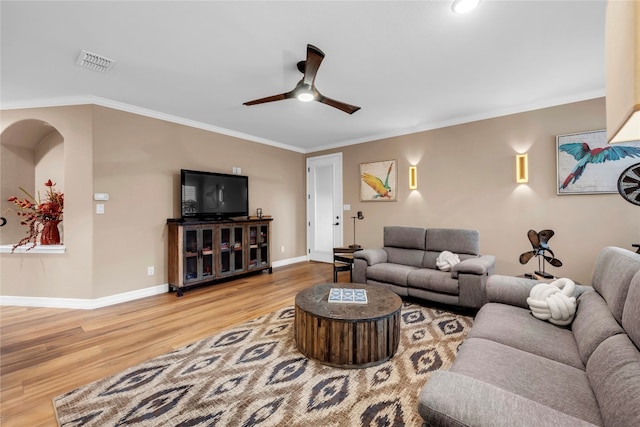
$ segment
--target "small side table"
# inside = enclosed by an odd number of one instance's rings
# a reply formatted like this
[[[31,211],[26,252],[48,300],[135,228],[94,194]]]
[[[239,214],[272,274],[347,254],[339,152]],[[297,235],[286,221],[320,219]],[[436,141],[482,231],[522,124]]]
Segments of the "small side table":
[[[338,282],[337,281],[338,272],[345,271],[350,271],[350,282],[353,282],[352,269],[354,261],[353,253],[362,250],[362,248],[340,247],[334,247],[333,250],[333,269],[334,283]]]

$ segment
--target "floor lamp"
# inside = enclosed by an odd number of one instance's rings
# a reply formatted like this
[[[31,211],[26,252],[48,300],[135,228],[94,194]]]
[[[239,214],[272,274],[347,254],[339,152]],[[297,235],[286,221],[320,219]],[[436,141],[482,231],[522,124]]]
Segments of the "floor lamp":
[[[356,242],[355,235],[356,237],[356,219],[360,220],[364,219],[364,217],[362,211],[358,211],[356,216],[352,216],[353,222],[353,233],[354,235],[353,244],[348,246],[350,247],[349,248],[355,249],[359,249],[362,247],[354,242]]]

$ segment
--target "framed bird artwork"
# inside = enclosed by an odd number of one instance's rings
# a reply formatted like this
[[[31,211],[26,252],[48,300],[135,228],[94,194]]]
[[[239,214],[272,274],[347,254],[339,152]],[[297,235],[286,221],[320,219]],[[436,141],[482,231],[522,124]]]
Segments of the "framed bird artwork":
[[[360,164],[360,201],[397,201],[397,160],[382,161]]]
[[[595,194],[618,193],[617,184],[619,175],[631,165],[638,162],[640,158],[640,141],[636,142],[613,144],[607,144],[606,129],[587,132],[556,136],[557,176],[557,195],[576,194]]]

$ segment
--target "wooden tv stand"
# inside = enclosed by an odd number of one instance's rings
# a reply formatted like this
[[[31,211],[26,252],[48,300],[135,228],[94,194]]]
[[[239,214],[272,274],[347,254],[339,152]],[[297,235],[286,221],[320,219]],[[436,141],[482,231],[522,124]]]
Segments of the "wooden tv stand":
[[[169,232],[168,243],[168,280],[171,291],[176,291],[178,296],[182,296],[185,289],[191,287],[221,280],[245,274],[267,270],[271,275],[272,269],[270,251],[270,229],[271,217],[270,218],[253,219],[210,221],[184,221],[180,219],[168,219]]]

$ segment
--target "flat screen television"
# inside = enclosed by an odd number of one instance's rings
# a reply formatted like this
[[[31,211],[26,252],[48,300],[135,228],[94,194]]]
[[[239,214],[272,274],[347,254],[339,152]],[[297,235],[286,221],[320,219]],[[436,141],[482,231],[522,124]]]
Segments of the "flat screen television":
[[[243,216],[248,216],[248,176],[189,170],[181,169],[181,214],[183,220],[220,220]]]

